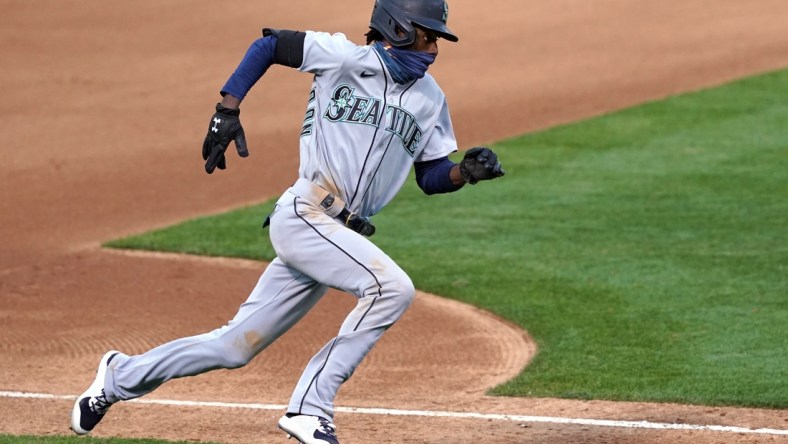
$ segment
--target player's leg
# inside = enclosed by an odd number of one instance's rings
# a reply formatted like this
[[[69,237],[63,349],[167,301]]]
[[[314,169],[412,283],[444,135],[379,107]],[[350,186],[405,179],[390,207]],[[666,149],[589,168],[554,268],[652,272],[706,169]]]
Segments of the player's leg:
[[[288,412],[323,417],[330,420],[333,416],[333,400],[341,384],[351,376],[356,368],[381,336],[408,308],[415,294],[412,282],[403,270],[387,255],[370,241],[338,223],[318,209],[299,199],[293,199],[291,203],[282,205],[272,222],[271,238],[275,244],[281,240],[283,244],[276,249],[289,265],[332,287],[346,291],[359,297],[358,304],[345,320],[337,337],[328,342],[312,359],[306,368],[292,396]],[[277,235],[280,230],[288,235],[287,240]],[[317,250],[320,254],[301,254]]]
[[[119,355],[109,369],[106,381],[109,395],[123,400],[132,399],[148,393],[169,379],[195,375],[218,369],[229,369],[243,366],[290,328],[309,311],[325,292],[326,288],[307,276],[283,264],[279,259],[275,259],[266,269],[248,299],[241,305],[237,314],[228,324],[205,334],[179,339],[155,348],[141,355],[131,356]]]
[[[150,350],[140,355],[130,356],[120,353],[102,358],[96,381],[76,402],[72,415],[72,429],[79,434],[88,433],[102,417],[108,406],[119,400],[127,400],[143,396],[170,379],[195,375],[222,368],[235,368],[243,366],[286,331],[309,311],[325,292],[326,287],[275,259],[266,269],[248,298],[240,307],[238,312],[228,324],[208,333],[175,340]]]

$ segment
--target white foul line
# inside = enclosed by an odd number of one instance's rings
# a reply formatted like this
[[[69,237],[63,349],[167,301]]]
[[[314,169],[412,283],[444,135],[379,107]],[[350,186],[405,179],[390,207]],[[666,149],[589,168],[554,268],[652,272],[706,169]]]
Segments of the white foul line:
[[[700,425],[669,423],[658,423],[646,421],[626,421],[591,419],[535,416],[440,411],[410,410],[372,408],[337,407],[335,411],[343,413],[398,416],[439,417],[449,418],[512,421],[530,423],[549,423],[624,428],[674,430],[691,430],[736,433],[773,435],[788,435],[788,430],[764,428],[755,429],[731,426],[711,425]],[[260,410],[273,410],[278,411],[287,409],[286,405],[250,403],[239,403],[146,399],[136,399],[128,402],[144,404],[151,404],[176,406],[229,408],[238,408]],[[36,399],[75,400],[77,396],[9,391],[0,391],[0,398],[21,398]]]

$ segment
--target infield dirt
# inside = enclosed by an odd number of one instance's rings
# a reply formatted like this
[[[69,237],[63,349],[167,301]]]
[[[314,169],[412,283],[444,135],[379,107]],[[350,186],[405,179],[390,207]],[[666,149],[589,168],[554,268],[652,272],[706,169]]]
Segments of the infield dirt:
[[[254,285],[265,263],[109,252],[98,246],[107,240],[274,197],[296,179],[297,141],[311,78],[284,68],[273,68],[244,102],[242,115],[252,156],[245,160],[229,155],[227,171],[207,176],[199,152],[218,91],[262,26],[340,32],[361,44],[372,2],[347,3],[285,0],[220,3],[203,0],[40,0],[0,0],[5,19],[0,31],[0,78],[4,99],[0,107],[4,135],[0,173],[0,390],[76,395],[88,385],[102,352],[115,347],[133,354],[174,338],[205,332],[226,323]],[[461,43],[442,43],[439,59],[431,71],[447,94],[460,146],[465,148],[788,65],[788,4],[784,1],[617,0],[595,1],[453,0],[450,22]],[[340,393],[337,405],[671,422],[776,428],[788,428],[788,413],[780,411],[655,404],[487,397],[485,390],[518,374],[535,350],[526,333],[472,307],[422,294],[400,323],[390,330]],[[353,415],[341,413],[336,418],[342,443],[542,442],[546,443],[785,442],[785,437],[681,431],[654,431],[461,419]],[[332,292],[295,328],[245,368],[170,382],[149,398],[284,404],[308,358],[333,334],[355,301],[347,295]],[[286,442],[276,427],[277,412],[120,404],[114,407],[94,434],[98,436],[149,437],[227,442]],[[71,402],[0,398],[0,434],[67,434]]]

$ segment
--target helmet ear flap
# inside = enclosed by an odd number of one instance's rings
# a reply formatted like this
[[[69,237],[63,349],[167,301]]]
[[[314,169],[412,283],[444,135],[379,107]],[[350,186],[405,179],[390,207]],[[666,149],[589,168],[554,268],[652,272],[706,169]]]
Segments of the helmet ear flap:
[[[394,46],[407,46],[411,44],[415,41],[416,33],[415,27],[410,22],[405,12],[399,9],[397,5],[392,2],[377,0],[375,5],[370,23],[370,28],[377,30],[386,40]],[[403,35],[397,30],[400,30]]]
[[[386,38],[393,46],[407,46],[415,42],[416,34],[415,27],[410,23],[406,21],[401,24],[392,19],[391,21],[394,22],[392,27],[393,33],[392,39]]]

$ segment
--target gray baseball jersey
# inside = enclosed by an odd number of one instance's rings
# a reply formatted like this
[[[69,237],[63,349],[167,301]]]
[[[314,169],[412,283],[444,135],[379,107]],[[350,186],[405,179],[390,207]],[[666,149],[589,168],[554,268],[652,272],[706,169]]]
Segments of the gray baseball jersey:
[[[334,193],[344,200],[352,211],[368,217],[381,210],[396,194],[404,183],[414,161],[427,161],[443,157],[458,149],[444,94],[429,73],[423,79],[403,85],[397,84],[388,76],[378,55],[370,46],[356,46],[342,34],[307,32],[304,44],[304,61],[299,70],[315,74],[305,119],[301,134],[299,175]]]

